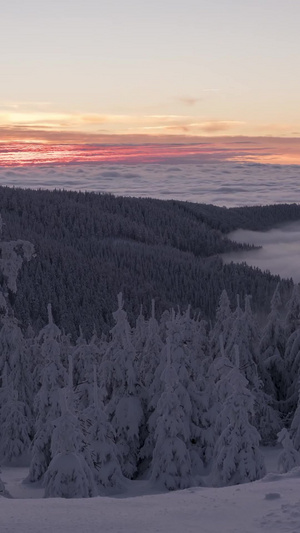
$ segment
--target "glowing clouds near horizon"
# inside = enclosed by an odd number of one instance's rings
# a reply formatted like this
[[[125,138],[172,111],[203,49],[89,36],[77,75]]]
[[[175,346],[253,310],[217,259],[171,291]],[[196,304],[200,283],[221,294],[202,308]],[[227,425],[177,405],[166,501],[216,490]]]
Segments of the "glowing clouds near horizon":
[[[18,141],[0,142],[0,166],[30,166],[50,164],[121,163],[193,163],[224,162],[276,164],[300,164],[300,139],[294,139],[231,137],[226,136],[220,137],[159,136],[117,135],[99,135],[96,141],[83,143],[66,142],[62,143],[48,142],[22,142]]]
[[[75,163],[95,163],[100,162],[125,163],[186,162],[202,162],[228,160],[236,155],[237,150],[223,147],[219,147],[209,143],[187,144],[162,144],[126,145],[58,145],[31,143],[0,143],[0,166],[21,166],[47,164],[56,163],[60,164]]]

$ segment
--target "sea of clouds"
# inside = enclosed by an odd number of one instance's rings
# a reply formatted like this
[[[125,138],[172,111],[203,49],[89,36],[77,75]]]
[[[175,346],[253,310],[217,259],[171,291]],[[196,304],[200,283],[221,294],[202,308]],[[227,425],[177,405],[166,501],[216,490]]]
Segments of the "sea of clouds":
[[[117,195],[183,200],[229,207],[249,205],[262,205],[278,203],[300,203],[300,166],[224,163],[210,163],[208,164],[183,164],[179,165],[159,164],[130,165],[100,164],[77,164],[14,168],[0,167],[0,185],[28,188],[62,189],[101,192],[110,192]],[[300,281],[300,223],[289,225],[266,232],[249,232],[240,230],[231,236],[236,240],[264,246],[261,250],[226,256],[226,261],[245,261],[249,264],[285,277],[293,277],[294,281]]]
[[[124,165],[102,164],[81,164],[17,167],[0,167],[0,185],[35,188],[58,188],[87,191],[102,192],[109,192],[119,195],[185,200],[203,203],[211,203],[222,206],[233,207],[231,206],[300,202],[300,166],[263,165],[259,164],[237,164],[223,163],[169,165],[165,164]]]

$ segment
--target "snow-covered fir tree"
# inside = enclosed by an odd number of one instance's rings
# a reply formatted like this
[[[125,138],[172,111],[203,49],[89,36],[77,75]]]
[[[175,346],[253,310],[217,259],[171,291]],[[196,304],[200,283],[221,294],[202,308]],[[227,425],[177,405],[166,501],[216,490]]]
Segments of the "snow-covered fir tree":
[[[155,371],[159,363],[161,353],[164,344],[159,334],[159,324],[155,317],[155,303],[152,299],[152,312],[149,320],[146,324],[146,328],[145,341],[141,353],[139,369],[140,378],[147,391],[151,385],[155,375]]]
[[[44,476],[43,484],[45,488],[45,497],[82,498],[96,496],[96,491],[93,474],[82,452],[84,445],[84,438],[79,420],[69,409],[66,400],[63,396],[64,391],[63,388],[60,395],[62,404],[61,409],[62,413],[60,417],[53,422],[54,427],[51,442],[51,453],[52,459],[48,467]]]
[[[239,304],[239,299],[235,314],[235,318],[233,324],[232,332],[228,346],[227,354],[234,362],[235,352],[235,346],[239,347],[240,369],[246,378],[249,384],[249,388],[253,393],[255,398],[253,423],[258,430],[264,443],[269,444],[276,441],[276,437],[278,432],[281,428],[280,416],[274,407],[274,403],[272,397],[263,390],[263,384],[261,376],[266,371],[259,358],[259,344],[260,336],[259,329],[251,308],[249,295],[245,300],[245,312],[242,311]]]
[[[214,358],[220,354],[220,347],[219,343],[220,335],[222,335],[224,348],[226,349],[231,335],[233,324],[234,318],[233,314],[231,310],[230,303],[227,292],[224,288],[221,294],[216,312],[216,317],[213,328],[211,329],[209,339],[211,356]]]
[[[32,445],[32,455],[29,472],[28,481],[33,482],[38,481],[42,478],[48,467],[52,458],[51,453],[51,438],[53,429],[52,422],[58,418],[61,414],[61,406],[59,396],[59,391],[67,384],[67,375],[66,370],[62,364],[60,354],[60,331],[53,321],[51,305],[48,305],[48,324],[41,331],[39,335],[40,348],[44,363],[40,376],[40,387],[36,395],[34,405],[36,416],[35,429],[35,433]]]
[[[31,440],[32,425],[27,416],[25,404],[18,399],[18,392],[14,390],[8,374],[8,366],[6,362],[2,376],[2,386],[0,390],[0,462],[3,464],[17,464],[22,460],[28,461],[28,457]]]
[[[286,393],[282,398],[281,405],[288,419],[291,413],[293,413],[297,407],[298,399],[298,394],[300,371],[300,326],[298,326],[287,339],[284,359],[286,371],[286,385],[285,383]]]
[[[102,392],[101,396],[104,401],[107,416],[116,434],[116,444],[118,449],[122,471],[127,478],[133,478],[137,471],[140,443],[140,429],[143,423],[144,415],[141,396],[142,391],[135,368],[136,354],[131,338],[131,332],[126,313],[123,308],[123,301],[122,294],[118,294],[118,310],[113,314],[116,323],[111,332],[111,341],[101,364],[99,372],[102,383]]]
[[[19,240],[6,242],[1,239],[2,236],[3,222],[0,214],[0,270],[1,275],[0,286],[0,314],[6,315],[11,307],[9,300],[9,292],[16,294],[17,290],[17,278],[21,267],[24,261],[30,261],[34,255],[34,247],[32,243],[24,240]]]
[[[213,360],[208,372],[205,393],[207,400],[210,396],[210,408],[208,422],[205,426],[206,431],[204,434],[208,433],[210,437],[207,441],[205,447],[211,450],[211,459],[216,440],[221,434],[229,421],[220,414],[228,397],[232,394],[231,383],[227,378],[227,376],[233,367],[232,361],[226,356],[223,341],[222,333],[219,340],[220,348],[220,355]]]
[[[200,322],[192,321],[190,315],[190,308],[182,315],[180,313],[167,324],[167,349],[170,349],[172,365],[178,377],[178,387],[182,388],[181,395],[181,404],[185,411],[187,422],[190,428],[190,438],[188,446],[192,463],[192,468],[195,475],[199,474],[202,470],[204,452],[203,448],[202,423],[202,414],[204,409],[203,400],[203,395],[201,389],[201,378],[205,371],[206,361],[204,362],[205,356],[202,351],[201,340],[201,336],[197,334],[197,327]],[[191,342],[194,335],[199,344]]]
[[[147,336],[147,322],[143,313],[143,306],[141,305],[139,314],[136,320],[135,325],[132,336],[132,342],[136,352],[137,356],[137,361],[141,359]]]
[[[251,423],[254,407],[254,398],[253,393],[249,390],[247,380],[241,373],[239,369],[239,354],[238,347],[235,348],[236,360],[231,370],[224,378],[230,385],[231,393],[224,402],[224,406],[219,416],[228,421],[227,425],[216,442],[213,460],[212,478],[215,485],[230,485],[244,483],[261,478],[265,473],[264,460],[259,448],[260,435],[256,429]]]
[[[23,408],[29,438],[32,438],[33,432],[33,403],[34,389],[32,376],[33,372],[33,366],[30,360],[30,351],[19,326],[15,318],[7,313],[2,319],[2,327],[0,331],[0,375],[6,365],[6,373],[11,388],[14,390],[19,402],[22,402]]]
[[[189,399],[186,394],[182,395],[183,391],[171,359],[171,348],[168,340],[168,358],[167,365],[161,377],[165,389],[158,402],[156,426],[154,434],[155,444],[151,466],[151,481],[165,487],[169,490],[183,489],[191,485],[192,481],[192,465],[188,445],[190,438],[190,426],[186,411],[190,411]],[[184,400],[184,406],[182,406],[182,400]]]
[[[285,335],[287,339],[289,338],[300,325],[300,285],[295,283],[291,296],[286,305],[286,314],[284,320],[284,325]]]
[[[4,497],[11,498],[11,496],[7,489],[6,488],[4,483],[0,476],[0,497]],[[0,469],[0,473],[1,475],[1,471]]]
[[[118,451],[115,441],[115,434],[113,429],[107,418],[102,402],[99,401],[99,397],[96,368],[94,366],[94,378],[93,403],[83,411],[81,417],[84,423],[85,431],[85,437],[89,447],[93,464],[93,473],[98,489],[102,493],[109,494],[121,491],[124,487],[125,480],[121,470]]]
[[[283,449],[278,457],[278,471],[281,473],[285,473],[289,471],[293,468],[300,465],[300,452],[295,449],[291,438],[289,432],[285,427],[278,434],[278,442],[282,445]]]
[[[93,370],[95,365],[99,365],[101,361],[101,353],[96,341],[94,335],[88,344],[84,339],[78,341],[73,353],[73,357],[74,373],[73,377],[76,396],[76,408],[79,410],[83,410],[89,407],[93,402]]]
[[[280,294],[280,285],[278,284],[271,300],[271,308],[265,327],[263,328],[259,347],[261,364],[265,370],[262,374],[262,379],[264,383],[264,388],[266,393],[272,396],[279,401],[286,397],[286,389],[288,382],[287,370],[284,357],[285,353],[285,347],[286,341],[284,329],[282,322],[282,304]]]

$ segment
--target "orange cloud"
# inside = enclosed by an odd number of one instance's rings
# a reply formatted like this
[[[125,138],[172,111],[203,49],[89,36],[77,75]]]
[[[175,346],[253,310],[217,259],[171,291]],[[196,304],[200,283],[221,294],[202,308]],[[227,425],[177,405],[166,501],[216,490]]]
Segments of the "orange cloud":
[[[238,121],[207,121],[209,122],[205,122],[198,124],[192,124],[192,126],[196,126],[200,128],[203,132],[208,133],[217,133],[223,131],[227,131],[233,128],[241,125],[245,123],[244,122]]]
[[[208,134],[211,133],[219,133],[223,131],[227,131],[234,128],[238,127],[245,123],[240,121],[218,121],[196,122],[190,122],[186,121],[174,121],[175,123],[170,125],[166,125],[144,126],[143,129],[146,130],[161,130],[172,131],[175,133],[185,132],[194,135],[196,134],[201,135],[204,133]]]
[[[258,135],[284,137],[298,136],[297,132],[298,124],[253,124],[238,120],[230,120],[209,119],[192,115],[166,114],[139,114],[141,115],[86,113],[61,113],[39,108],[34,110],[14,109],[0,111],[0,126],[4,141],[7,136],[11,139],[29,141],[33,139],[43,142],[49,142],[55,138],[63,142],[73,142],[72,139],[82,139],[78,142],[88,142],[89,137],[93,143],[99,134],[105,133],[115,135],[163,135],[168,134],[176,136],[182,135],[202,137],[208,135],[235,135],[254,136]],[[27,131],[27,137],[23,132]]]

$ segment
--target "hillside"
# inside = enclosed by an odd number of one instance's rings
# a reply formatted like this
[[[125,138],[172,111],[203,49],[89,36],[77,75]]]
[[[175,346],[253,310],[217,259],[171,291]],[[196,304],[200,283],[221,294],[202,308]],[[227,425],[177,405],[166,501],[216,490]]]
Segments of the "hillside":
[[[20,275],[19,291],[14,302],[15,313],[23,325],[30,323],[37,329],[46,323],[46,304],[51,301],[56,322],[75,337],[81,324],[86,334],[91,335],[91,323],[100,331],[110,324],[116,295],[119,291],[123,292],[129,317],[136,315],[141,303],[148,314],[153,297],[159,311],[178,305],[185,307],[189,304],[206,318],[212,319],[221,292],[225,287],[233,304],[237,292],[242,298],[247,294],[253,294],[253,308],[268,312],[268,303],[279,278],[244,265],[224,265],[218,255],[227,252],[250,248],[227,240],[226,232],[239,227],[253,229],[258,223],[261,230],[274,224],[300,217],[300,206],[274,206],[233,209],[182,202],[119,197],[105,194],[15,189],[0,187],[0,211],[5,224],[3,239],[27,239],[35,245],[36,258],[24,266]],[[285,287],[288,292],[292,282],[285,282]]]

